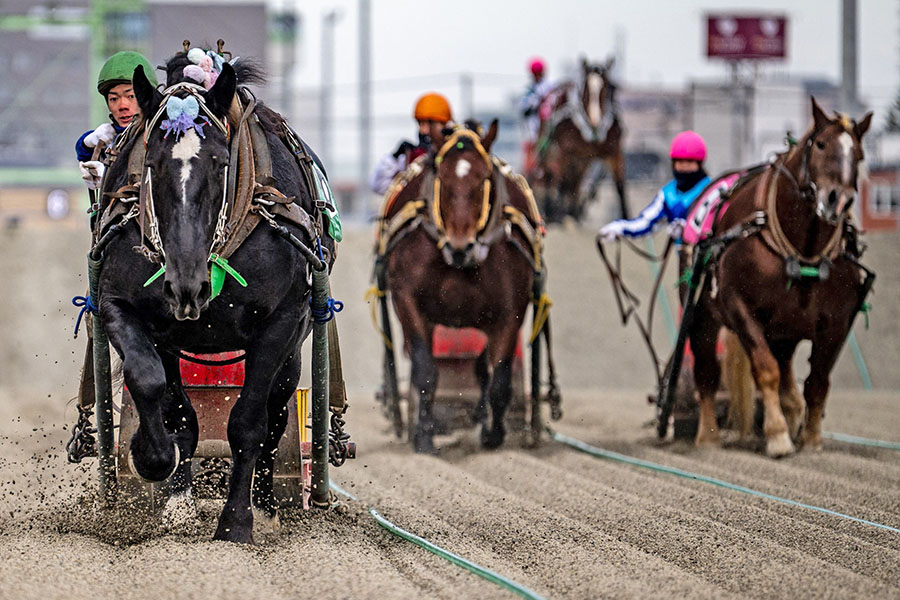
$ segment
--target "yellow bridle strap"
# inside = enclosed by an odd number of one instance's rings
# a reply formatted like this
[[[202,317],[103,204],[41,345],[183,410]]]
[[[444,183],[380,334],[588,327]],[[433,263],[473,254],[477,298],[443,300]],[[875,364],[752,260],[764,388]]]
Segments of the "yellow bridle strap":
[[[475,230],[481,232],[479,231],[483,230],[487,223],[490,212],[490,202],[491,180],[489,179],[485,179],[483,187],[483,199],[482,210]]]
[[[479,136],[473,131],[465,129],[457,129],[445,142],[440,149],[435,158],[435,164],[439,165],[443,158],[455,144],[459,142],[461,138],[466,138],[472,142],[475,148],[483,159],[489,170],[493,167],[491,159],[481,142]]]
[[[434,180],[433,205],[433,220],[435,225],[439,231],[443,231],[444,229],[442,218],[440,212],[440,179],[436,176]]]

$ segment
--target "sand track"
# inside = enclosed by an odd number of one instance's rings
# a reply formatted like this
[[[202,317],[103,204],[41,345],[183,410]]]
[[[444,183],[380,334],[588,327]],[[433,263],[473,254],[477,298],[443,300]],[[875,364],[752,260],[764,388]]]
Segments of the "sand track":
[[[76,410],[66,402],[74,393],[83,340],[70,339],[74,313],[68,298],[84,291],[84,231],[27,228],[0,234],[0,257],[7,294],[0,326],[0,538],[0,598],[290,598],[318,594],[341,598],[491,598],[510,594],[386,532],[371,519],[365,505],[373,505],[392,522],[548,596],[561,598],[630,597],[900,597],[900,534],[579,453],[551,441],[532,451],[512,442],[497,452],[482,452],[475,429],[438,440],[444,448],[440,457],[417,456],[393,436],[372,397],[380,376],[379,341],[361,297],[369,282],[371,232],[352,229],[341,249],[333,281],[335,293],[348,307],[339,317],[351,403],[347,427],[359,444],[359,458],[331,472],[336,481],[361,499],[330,513],[284,513],[281,532],[261,537],[253,548],[210,541],[218,508],[206,505],[190,525],[167,533],[156,520],[123,507],[104,514],[91,503],[95,463],[75,467],[65,462],[63,447]],[[698,450],[683,441],[661,446],[644,424],[653,415],[645,400],[653,380],[638,332],[621,327],[589,230],[553,230],[547,243],[555,338],[565,414],[557,430],[597,446],[900,528],[900,453],[825,440],[824,450],[775,461],[744,447]],[[848,351],[837,364],[824,427],[830,431],[900,441],[900,373],[894,366],[900,345],[900,307],[890,301],[900,290],[895,264],[899,242],[893,236],[872,237],[868,261],[878,272],[872,330],[857,324],[856,333],[877,390],[865,393]],[[649,291],[647,266],[629,259],[626,272]],[[665,349],[666,332],[660,321],[656,333]]]

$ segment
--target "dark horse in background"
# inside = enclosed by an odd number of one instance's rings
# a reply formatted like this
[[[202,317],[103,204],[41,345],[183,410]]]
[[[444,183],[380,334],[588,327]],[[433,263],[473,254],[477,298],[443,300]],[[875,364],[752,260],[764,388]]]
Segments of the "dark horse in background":
[[[599,159],[604,161],[615,182],[622,219],[628,217],[625,189],[625,161],[623,145],[624,131],[618,115],[615,95],[616,87],[609,76],[615,59],[609,59],[605,64],[591,63],[583,58],[581,64],[581,81],[563,83],[556,90],[553,108],[547,120],[542,123],[538,144],[538,168],[532,186],[536,191],[536,196],[543,199],[542,205],[545,218],[551,222],[558,222],[568,215],[580,221],[595,185],[588,185],[586,191],[583,180],[593,162]]]
[[[252,542],[251,481],[253,485],[252,504],[273,520],[277,516],[272,484],[274,454],[287,422],[286,402],[295,394],[301,368],[300,345],[311,329],[307,259],[265,223],[258,225],[228,260],[230,264],[249,284],[244,288],[229,278],[219,296],[211,300],[210,257],[225,192],[231,138],[238,130],[232,110],[237,83],[260,79],[247,66],[225,64],[212,89],[182,87],[165,97],[149,83],[141,67],[135,71],[133,85],[147,131],[132,136],[107,174],[105,190],[117,190],[128,183],[128,157],[139,144],[147,147],[140,179],[143,211],[155,214],[157,223],[146,228],[133,222],[107,246],[100,281],[99,311],[111,342],[123,361],[125,382],[135,402],[140,424],[131,441],[130,459],[137,474],[151,482],[172,478],[173,497],[190,498],[191,459],[198,442],[197,416],[182,387],[177,352],[210,353],[245,350],[245,384],[228,420],[227,432],[233,458],[233,468],[226,502],[218,522],[215,539],[242,542]],[[259,104],[256,109],[271,156],[275,188],[295,201],[308,215],[316,215],[313,197],[292,154],[276,134],[282,118]],[[178,98],[178,103],[198,100],[203,109],[193,121],[203,136],[191,129],[179,136],[166,134],[152,118]],[[135,250],[147,247],[148,239],[159,243],[158,256],[165,268],[164,279],[144,285],[160,267]],[[184,81],[181,72],[189,62],[183,53],[168,61],[168,86]],[[284,224],[304,243],[313,247],[316,240],[298,226]],[[335,244],[326,235],[321,239],[331,261]]]
[[[454,328],[475,327],[487,335],[487,347],[478,364],[483,394],[473,419],[482,422],[481,444],[489,449],[502,445],[505,435],[504,417],[512,395],[511,370],[518,337],[530,301],[534,274],[534,260],[528,256],[531,244],[518,228],[508,228],[505,223],[505,207],[516,207],[530,219],[529,202],[522,190],[493,163],[489,153],[497,133],[496,119],[482,139],[474,131],[464,130],[434,141],[440,152],[424,160],[422,172],[415,176],[395,199],[385,218],[389,218],[409,203],[424,199],[423,224],[397,236],[386,256],[386,279],[411,359],[411,394],[418,394],[418,420],[413,440],[416,452],[434,453],[434,422],[432,409],[438,374],[433,357],[433,333],[436,324]],[[493,419],[489,427],[486,417],[489,402]]]
[[[859,164],[863,159],[861,140],[871,124],[871,112],[858,123],[844,115],[828,117],[812,99],[813,126],[799,142],[747,185],[738,188],[714,228],[713,236],[726,240],[700,291],[696,314],[691,322],[690,339],[695,358],[695,382],[700,395],[700,419],[696,441],[698,445],[719,443],[714,403],[721,370],[716,358],[716,339],[721,323],[734,333],[748,356],[753,377],[762,393],[767,455],[778,458],[795,452],[795,441],[820,450],[822,442],[821,421],[830,382],[830,374],[871,283],[870,272],[860,265],[854,227],[849,222],[848,210],[856,195]],[[794,382],[792,358],[800,340],[811,340],[810,371],[801,397]]]

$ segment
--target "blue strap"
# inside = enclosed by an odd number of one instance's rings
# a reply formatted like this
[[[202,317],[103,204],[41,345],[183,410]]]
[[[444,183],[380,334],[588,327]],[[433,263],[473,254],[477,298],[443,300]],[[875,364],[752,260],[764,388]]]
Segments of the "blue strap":
[[[344,306],[343,302],[333,299],[335,298],[328,297],[326,308],[320,309],[316,309],[312,304],[312,297],[309,301],[313,318],[316,323],[324,323],[332,320],[337,312],[341,312]]]
[[[80,325],[85,312],[89,311],[93,314],[98,314],[98,307],[94,305],[90,296],[76,296],[72,298],[72,304],[77,307],[81,307],[81,310],[78,316],[73,334],[77,337]]]

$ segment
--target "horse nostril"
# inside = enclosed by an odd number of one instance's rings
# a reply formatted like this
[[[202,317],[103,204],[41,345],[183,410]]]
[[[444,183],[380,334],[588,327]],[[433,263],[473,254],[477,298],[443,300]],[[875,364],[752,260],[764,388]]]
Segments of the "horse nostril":
[[[166,280],[163,285],[163,292],[164,296],[168,301],[173,302],[175,301],[175,297],[174,288],[170,281]]]
[[[211,295],[211,284],[207,281],[202,281],[200,286],[200,290],[198,296],[198,303],[202,304],[209,300]]]

